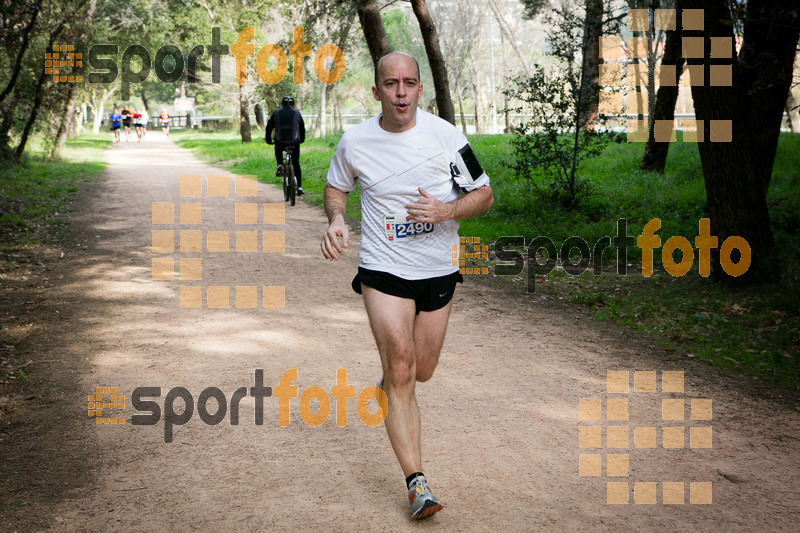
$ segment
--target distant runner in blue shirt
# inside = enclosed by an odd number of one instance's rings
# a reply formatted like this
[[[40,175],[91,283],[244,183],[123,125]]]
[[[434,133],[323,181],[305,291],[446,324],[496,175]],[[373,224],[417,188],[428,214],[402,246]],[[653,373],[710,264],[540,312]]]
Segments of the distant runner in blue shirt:
[[[113,114],[109,118],[111,122],[111,128],[115,136],[115,142],[120,142],[120,133],[121,123],[122,117],[117,108],[115,108]]]

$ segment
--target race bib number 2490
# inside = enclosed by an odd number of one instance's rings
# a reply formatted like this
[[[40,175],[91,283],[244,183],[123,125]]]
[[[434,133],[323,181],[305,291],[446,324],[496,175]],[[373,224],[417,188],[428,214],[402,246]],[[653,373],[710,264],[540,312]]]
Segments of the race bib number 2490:
[[[415,221],[405,213],[402,214],[386,214],[384,228],[387,239],[391,242],[401,242],[423,237],[433,232],[434,224]]]

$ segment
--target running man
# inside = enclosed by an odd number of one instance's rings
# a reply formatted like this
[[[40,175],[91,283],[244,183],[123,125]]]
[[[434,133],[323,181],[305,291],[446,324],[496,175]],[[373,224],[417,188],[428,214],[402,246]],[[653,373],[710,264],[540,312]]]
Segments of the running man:
[[[149,115],[146,108],[141,108],[141,120],[142,140],[145,140],[147,128],[149,120]]]
[[[163,109],[161,115],[158,117],[161,125],[163,135],[168,138],[170,117],[167,113],[166,109]]]
[[[276,176],[283,176],[283,150],[289,146],[293,147],[291,159],[294,169],[298,187],[297,194],[301,196],[305,193],[302,187],[302,173],[300,165],[300,145],[305,139],[305,130],[303,118],[299,111],[294,109],[295,101],[291,96],[285,96],[282,100],[282,107],[271,114],[266,127],[265,140],[267,144],[273,144],[273,129],[274,131],[274,151],[277,164]]]
[[[121,113],[122,119],[122,124],[124,128],[126,135],[126,142],[128,142],[130,137],[130,128],[132,121],[133,114],[126,104],[123,109]]]
[[[111,129],[115,137],[115,142],[120,142],[120,130],[122,119],[122,117],[117,108],[115,108],[113,114],[108,118],[111,122]]]
[[[344,219],[349,192],[361,181],[362,232],[358,272],[351,285],[356,292],[361,293],[381,359],[383,376],[379,384],[390,400],[385,423],[388,437],[405,476],[413,520],[429,516],[443,508],[431,491],[422,470],[420,427],[420,415],[415,393],[415,383],[429,381],[436,367],[445,336],[456,283],[463,281],[451,257],[453,246],[458,246],[458,220],[477,216],[490,208],[494,200],[489,180],[475,157],[465,136],[453,125],[416,107],[423,89],[416,60],[403,52],[393,52],[377,61],[373,97],[381,103],[382,113],[345,132],[331,161],[323,201],[330,224],[322,238],[321,249],[325,258],[337,261],[349,244],[349,232]]]
[[[133,121],[136,133],[138,139],[138,143],[142,141],[142,123],[141,125],[142,115],[140,109],[136,109],[133,114]]]

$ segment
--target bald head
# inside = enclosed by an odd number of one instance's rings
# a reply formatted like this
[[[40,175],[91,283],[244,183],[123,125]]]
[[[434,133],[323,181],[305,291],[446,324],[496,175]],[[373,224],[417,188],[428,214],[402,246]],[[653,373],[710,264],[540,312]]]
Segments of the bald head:
[[[384,76],[384,71],[385,67],[395,64],[396,61],[413,61],[417,74],[417,81],[421,82],[419,65],[416,59],[412,56],[404,52],[397,52],[392,52],[381,57],[378,61],[375,68],[375,86],[378,87],[380,81]]]

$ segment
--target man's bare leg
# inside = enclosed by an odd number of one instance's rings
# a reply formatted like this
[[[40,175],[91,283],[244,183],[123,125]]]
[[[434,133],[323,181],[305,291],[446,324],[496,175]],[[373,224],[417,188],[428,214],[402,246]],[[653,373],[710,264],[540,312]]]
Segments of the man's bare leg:
[[[415,316],[415,305],[413,300],[392,296],[362,285],[362,291],[367,312],[381,358],[384,374],[384,388],[391,402],[385,423],[389,438],[405,476],[421,471],[420,416],[415,394],[415,381],[427,381],[431,377],[436,366],[442,345],[452,303],[441,309],[431,312],[423,312]]]
[[[414,340],[416,360],[416,381],[425,382],[431,378],[436,368],[444,340],[452,305],[452,299],[446,306],[435,311],[429,312],[422,311],[415,317],[414,326]]]
[[[415,304],[413,300],[388,295],[362,284],[362,290],[365,306],[380,355],[384,374],[384,388],[391,401],[385,423],[390,442],[405,476],[421,470],[420,435],[420,418],[415,396],[416,362],[413,333],[415,314]]]

